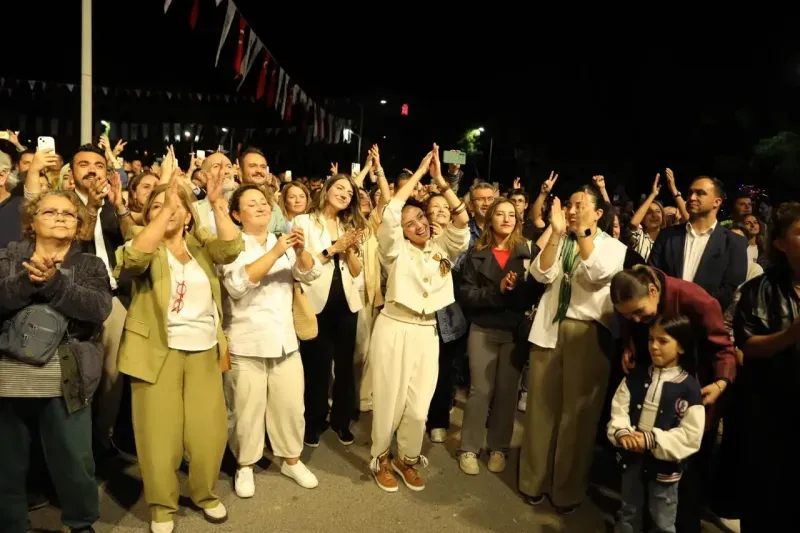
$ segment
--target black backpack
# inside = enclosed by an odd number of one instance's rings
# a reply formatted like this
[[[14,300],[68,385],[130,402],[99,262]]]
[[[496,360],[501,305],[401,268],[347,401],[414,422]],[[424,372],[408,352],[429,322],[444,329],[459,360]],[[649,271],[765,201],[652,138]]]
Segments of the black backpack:
[[[0,330],[0,352],[17,360],[24,363],[39,366],[45,365],[57,352],[58,348],[66,334],[69,321],[64,315],[46,304],[32,304],[21,310],[13,317],[4,321]],[[0,250],[0,259],[5,255],[9,261],[9,276],[16,276],[18,259],[16,252],[16,243],[10,243],[6,250]],[[60,272],[72,279],[72,269],[61,267]]]

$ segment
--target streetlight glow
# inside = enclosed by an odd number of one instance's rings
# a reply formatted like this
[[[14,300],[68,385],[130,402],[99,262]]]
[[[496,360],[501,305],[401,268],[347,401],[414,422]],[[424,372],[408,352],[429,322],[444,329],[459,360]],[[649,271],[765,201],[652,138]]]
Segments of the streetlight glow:
[[[478,130],[479,132],[483,132],[485,131],[484,127],[479,127]]]
[[[351,139],[352,134],[352,130],[348,128],[344,128],[343,131],[343,140],[349,143]]]
[[[388,102],[384,99],[382,99],[381,101],[380,99],[380,104],[383,105],[384,105]]]

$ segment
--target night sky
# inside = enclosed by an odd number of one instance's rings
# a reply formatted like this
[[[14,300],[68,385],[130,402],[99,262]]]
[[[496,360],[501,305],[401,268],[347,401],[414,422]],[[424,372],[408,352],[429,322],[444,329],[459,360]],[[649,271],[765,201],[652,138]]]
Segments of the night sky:
[[[483,13],[463,7],[451,12],[388,4],[344,8],[334,3],[320,10],[309,3],[282,4],[280,8],[253,0],[238,0],[237,5],[272,54],[299,85],[315,100],[332,99],[358,124],[358,106],[346,104],[347,99],[364,103],[366,135],[397,155],[396,167],[414,166],[434,140],[449,149],[467,129],[485,126],[484,153],[490,136],[494,138],[493,180],[509,184],[517,174],[536,184],[554,167],[571,179],[586,181],[594,173],[604,173],[611,182],[626,182],[638,194],[665,165],[675,169],[681,186],[693,175],[714,174],[730,185],[776,179],[763,164],[751,166],[753,147],[760,139],[799,129],[800,53],[795,28],[778,20],[765,27],[744,19],[734,22],[691,17],[692,21],[635,20],[636,13],[580,13],[580,21],[544,13],[534,4],[529,15],[506,8]],[[175,0],[165,16],[162,0],[95,0],[94,85],[236,94],[233,72],[236,21],[216,70],[213,63],[225,9],[210,0],[200,0],[199,23],[193,32],[188,24],[192,0]],[[80,1],[31,3],[17,7],[19,21],[36,20],[36,42],[30,46],[6,47],[0,67],[0,77],[79,83],[80,63]],[[6,26],[6,43],[30,43],[30,36],[24,23]],[[252,127],[264,128],[281,124],[274,111],[247,115]],[[325,155],[349,164],[356,151],[354,146],[326,147]],[[474,157],[470,173],[486,178],[486,153]],[[241,92],[254,95],[259,66],[251,71]],[[77,118],[78,108],[69,106],[58,111]],[[410,105],[410,117],[399,117],[402,102]],[[4,98],[0,106],[14,105]]]

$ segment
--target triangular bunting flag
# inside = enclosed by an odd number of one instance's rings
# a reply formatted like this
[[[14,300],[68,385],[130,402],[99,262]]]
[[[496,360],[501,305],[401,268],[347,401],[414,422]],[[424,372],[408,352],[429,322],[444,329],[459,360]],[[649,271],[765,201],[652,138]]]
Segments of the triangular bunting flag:
[[[248,43],[247,51],[240,71],[242,78],[236,90],[239,90],[253,65],[261,50],[264,46],[262,42],[258,39],[254,32],[251,30]]]
[[[195,29],[197,22],[199,14],[199,0],[193,0],[193,4],[192,9],[190,13],[190,28]]]
[[[234,70],[236,74],[237,79],[240,75],[241,65],[243,60],[244,46],[244,39],[246,27],[246,22],[240,12],[239,32],[238,37],[237,46],[234,64]]]
[[[227,8],[222,30],[221,38],[219,43],[215,61],[215,67],[218,66],[219,57],[224,43],[228,35],[234,18],[236,13],[236,8],[232,0],[228,0]]]
[[[166,14],[172,2],[172,0],[165,0],[164,9],[164,13]]]

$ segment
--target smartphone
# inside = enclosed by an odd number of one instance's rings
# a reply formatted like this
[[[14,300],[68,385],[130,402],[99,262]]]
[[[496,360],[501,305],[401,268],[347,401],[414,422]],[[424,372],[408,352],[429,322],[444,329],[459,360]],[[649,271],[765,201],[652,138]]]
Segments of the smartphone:
[[[195,157],[197,159],[204,159],[206,158],[206,154],[205,150],[196,150]]]
[[[351,166],[351,175],[355,175],[359,174],[361,170],[361,166],[360,163],[352,163]]]
[[[39,136],[37,142],[37,150],[40,151],[47,149],[51,149],[55,152],[55,142],[53,137],[43,136]]]
[[[457,164],[462,165],[466,164],[466,153],[458,150],[449,150],[443,152],[443,162],[446,164]]]
[[[290,170],[286,170],[284,174],[285,178],[287,181],[291,181],[292,179],[292,171]]]
[[[111,123],[106,121],[101,121],[101,122],[105,127],[103,134],[104,135],[107,137],[108,137],[110,133]]]
[[[8,131],[0,131],[0,140],[8,140],[10,139],[10,135]]]
[[[284,229],[286,234],[287,234],[291,233],[292,229],[292,224],[290,221],[286,221],[285,227]]]

